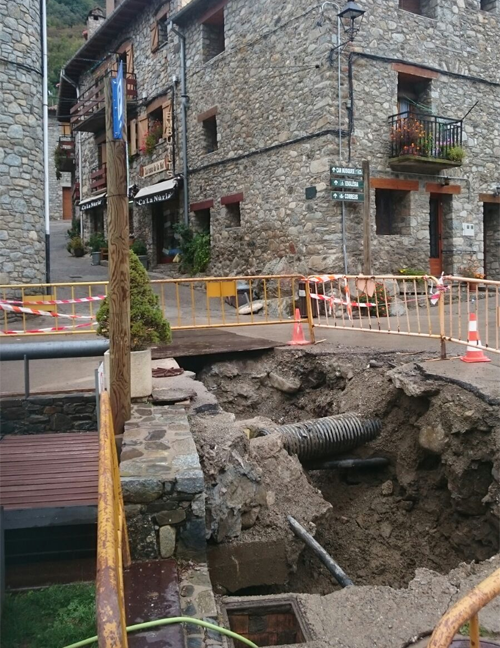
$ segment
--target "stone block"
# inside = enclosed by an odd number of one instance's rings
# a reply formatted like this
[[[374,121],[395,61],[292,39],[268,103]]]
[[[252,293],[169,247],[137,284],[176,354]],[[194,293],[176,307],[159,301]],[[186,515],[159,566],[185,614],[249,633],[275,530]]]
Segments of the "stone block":
[[[196,494],[204,492],[204,477],[201,470],[187,470],[178,474],[176,480],[176,489],[181,492],[191,494]]]
[[[163,485],[161,481],[154,479],[141,479],[130,477],[122,477],[121,482],[124,501],[128,503],[135,503],[144,504],[152,502],[158,499],[163,494]]]
[[[135,560],[142,560],[157,559],[159,554],[156,535],[153,523],[149,516],[139,515],[127,520],[132,559]]]
[[[176,529],[171,526],[165,526],[160,528],[159,534],[160,556],[165,559],[174,556],[176,545]]]
[[[277,373],[271,372],[269,375],[269,381],[270,385],[279,391],[289,394],[295,394],[300,390],[301,386],[301,381],[294,379],[289,379],[279,375]]]
[[[175,525],[185,521],[186,519],[186,513],[184,509],[179,509],[175,510],[166,510],[160,512],[155,516],[157,524],[161,527],[168,525]]]
[[[180,531],[180,539],[182,540],[183,546],[188,552],[201,553],[205,551],[206,547],[206,528],[204,519],[196,519],[189,520],[186,524]]]

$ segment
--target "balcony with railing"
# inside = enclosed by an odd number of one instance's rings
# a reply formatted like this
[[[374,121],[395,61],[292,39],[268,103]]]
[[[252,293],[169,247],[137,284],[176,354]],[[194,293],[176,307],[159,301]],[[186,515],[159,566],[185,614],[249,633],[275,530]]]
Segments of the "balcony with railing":
[[[95,133],[105,129],[105,98],[104,89],[105,83],[109,77],[116,78],[116,72],[112,71],[98,78],[95,81],[86,91],[81,94],[77,102],[70,110],[70,122],[73,131],[91,132]],[[136,75],[128,72],[125,76],[125,83],[127,104],[132,104],[132,106],[138,101]]]
[[[421,173],[434,173],[447,169],[461,166],[464,156],[464,151],[462,147],[463,127],[462,120],[455,120],[426,113],[417,113],[406,111],[389,117],[390,137],[390,146],[389,165],[394,170]]]
[[[61,136],[55,153],[55,160],[56,166],[59,172],[73,172],[75,168],[75,139],[71,136]]]
[[[107,177],[106,166],[104,163],[103,165],[96,167],[91,171],[90,178],[90,188],[91,194],[95,194],[105,192],[107,187]]]

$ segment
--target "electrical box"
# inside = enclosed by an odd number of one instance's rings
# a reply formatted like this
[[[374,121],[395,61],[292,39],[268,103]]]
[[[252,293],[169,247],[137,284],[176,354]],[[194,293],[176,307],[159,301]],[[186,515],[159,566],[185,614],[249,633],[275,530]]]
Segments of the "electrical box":
[[[471,236],[473,237],[475,233],[474,224],[467,223],[463,223],[463,236]]]

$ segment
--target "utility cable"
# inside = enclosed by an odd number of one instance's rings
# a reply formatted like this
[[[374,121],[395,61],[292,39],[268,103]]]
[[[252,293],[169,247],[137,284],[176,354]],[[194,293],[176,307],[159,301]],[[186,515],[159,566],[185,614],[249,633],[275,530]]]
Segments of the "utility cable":
[[[183,623],[197,625],[216,632],[220,634],[237,640],[252,648],[258,648],[257,645],[248,639],[236,633],[211,623],[201,620],[189,617],[173,617],[132,625],[126,628],[127,633],[169,625],[179,624]],[[82,648],[98,641],[98,637],[96,636],[67,646],[64,648]]]

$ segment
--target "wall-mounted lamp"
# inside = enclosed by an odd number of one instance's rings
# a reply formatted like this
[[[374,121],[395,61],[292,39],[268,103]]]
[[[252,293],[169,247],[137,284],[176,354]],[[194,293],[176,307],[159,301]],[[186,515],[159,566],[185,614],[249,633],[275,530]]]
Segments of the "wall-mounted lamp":
[[[362,20],[365,12],[357,3],[352,0],[349,0],[340,12],[338,16],[343,26],[345,32],[349,38],[349,42],[353,42],[360,29]]]

